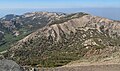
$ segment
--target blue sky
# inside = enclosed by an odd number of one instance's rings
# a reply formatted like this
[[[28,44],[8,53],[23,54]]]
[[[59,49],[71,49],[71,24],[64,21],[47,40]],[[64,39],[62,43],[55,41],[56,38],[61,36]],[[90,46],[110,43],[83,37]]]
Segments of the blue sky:
[[[0,0],[0,8],[84,8],[93,7],[91,8],[96,7],[94,8],[98,7],[102,8],[100,7],[104,8],[102,7],[110,8],[108,7],[112,8],[110,7],[115,8],[120,8],[120,0]]]

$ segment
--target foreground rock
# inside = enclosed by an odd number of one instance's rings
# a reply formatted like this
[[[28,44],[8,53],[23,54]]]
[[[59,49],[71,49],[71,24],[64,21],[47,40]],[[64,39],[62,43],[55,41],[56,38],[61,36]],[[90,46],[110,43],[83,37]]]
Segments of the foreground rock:
[[[18,64],[11,60],[0,60],[0,71],[24,71]]]
[[[99,65],[100,64],[96,65],[98,64],[95,65],[91,65],[81,66],[76,66],[64,67],[50,68],[39,68],[25,67],[20,67],[18,64],[11,60],[0,60],[0,71],[120,71],[120,64],[105,64],[101,65],[103,64]]]

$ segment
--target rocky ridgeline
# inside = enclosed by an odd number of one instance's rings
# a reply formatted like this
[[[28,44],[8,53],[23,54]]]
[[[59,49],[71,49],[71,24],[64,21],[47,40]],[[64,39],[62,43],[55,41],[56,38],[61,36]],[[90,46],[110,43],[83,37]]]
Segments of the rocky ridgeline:
[[[5,39],[4,41],[2,40],[0,40],[0,48],[1,46],[0,51],[2,51],[6,49],[10,47],[8,46],[12,44],[12,43],[17,41],[36,30],[45,26],[51,22],[55,20],[58,20],[63,17],[67,15],[63,13],[47,12],[32,12],[30,13],[26,13],[22,15],[18,15],[10,14],[5,16],[1,18],[0,19],[0,32],[1,30],[0,35],[0,39],[3,38],[1,39]],[[3,37],[1,37],[1,32],[6,33],[4,34],[5,38]],[[8,47],[6,48],[3,47]],[[1,48],[5,48],[3,49]]]
[[[7,31],[12,32],[19,29],[25,27],[23,28],[28,27],[29,28],[34,27],[34,28],[38,27],[39,24],[39,28],[44,26],[50,22],[55,20],[56,18],[57,20],[60,19],[62,17],[63,17],[67,14],[62,13],[58,13],[46,12],[34,12],[30,13],[26,13],[22,15],[17,15],[11,14],[7,15],[4,17],[0,18],[0,26],[1,24],[0,29],[2,28],[2,30],[6,30]]]

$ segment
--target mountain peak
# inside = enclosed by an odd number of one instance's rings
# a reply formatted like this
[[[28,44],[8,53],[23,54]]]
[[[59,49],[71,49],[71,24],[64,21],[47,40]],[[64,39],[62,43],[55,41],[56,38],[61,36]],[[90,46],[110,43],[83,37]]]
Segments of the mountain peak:
[[[96,16],[94,16],[84,13],[74,13],[76,14],[71,14],[61,18],[55,20],[55,23],[53,23],[54,21],[50,24],[41,28],[24,38],[10,47],[13,47],[7,51],[9,52],[5,53],[6,56],[5,57],[17,59],[19,58],[19,60],[15,60],[18,62],[22,64],[23,65],[41,65],[46,67],[50,67],[51,65],[56,66],[61,66],[66,64],[72,61],[77,60],[81,58],[91,58],[95,56],[96,56],[96,59],[99,60],[98,58],[100,57],[104,57],[105,54],[107,54],[106,56],[108,57],[112,56],[107,53],[111,53],[116,50],[115,49],[119,49],[118,46],[119,48],[120,43],[118,42],[120,38],[120,31],[119,33],[120,27],[120,22],[111,20],[104,18]],[[111,48],[111,47],[116,48],[114,49]],[[41,63],[44,62],[48,64]],[[108,52],[105,52],[106,51]],[[31,61],[33,62],[30,62]]]

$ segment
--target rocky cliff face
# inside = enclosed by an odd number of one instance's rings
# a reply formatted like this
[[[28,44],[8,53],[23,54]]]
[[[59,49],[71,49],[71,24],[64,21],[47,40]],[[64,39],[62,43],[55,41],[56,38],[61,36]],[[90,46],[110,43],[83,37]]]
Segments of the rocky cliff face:
[[[52,22],[48,25],[44,27],[29,35],[12,46],[11,46],[12,48],[8,50],[8,52],[4,54],[6,58],[11,58],[22,65],[45,66],[44,67],[62,66],[72,61],[81,59],[82,58],[96,58],[93,60],[98,60],[104,58],[112,56],[115,52],[119,52],[120,42],[120,23],[119,21],[115,21],[104,18],[98,17],[83,13],[77,13],[65,17],[56,21]]]

